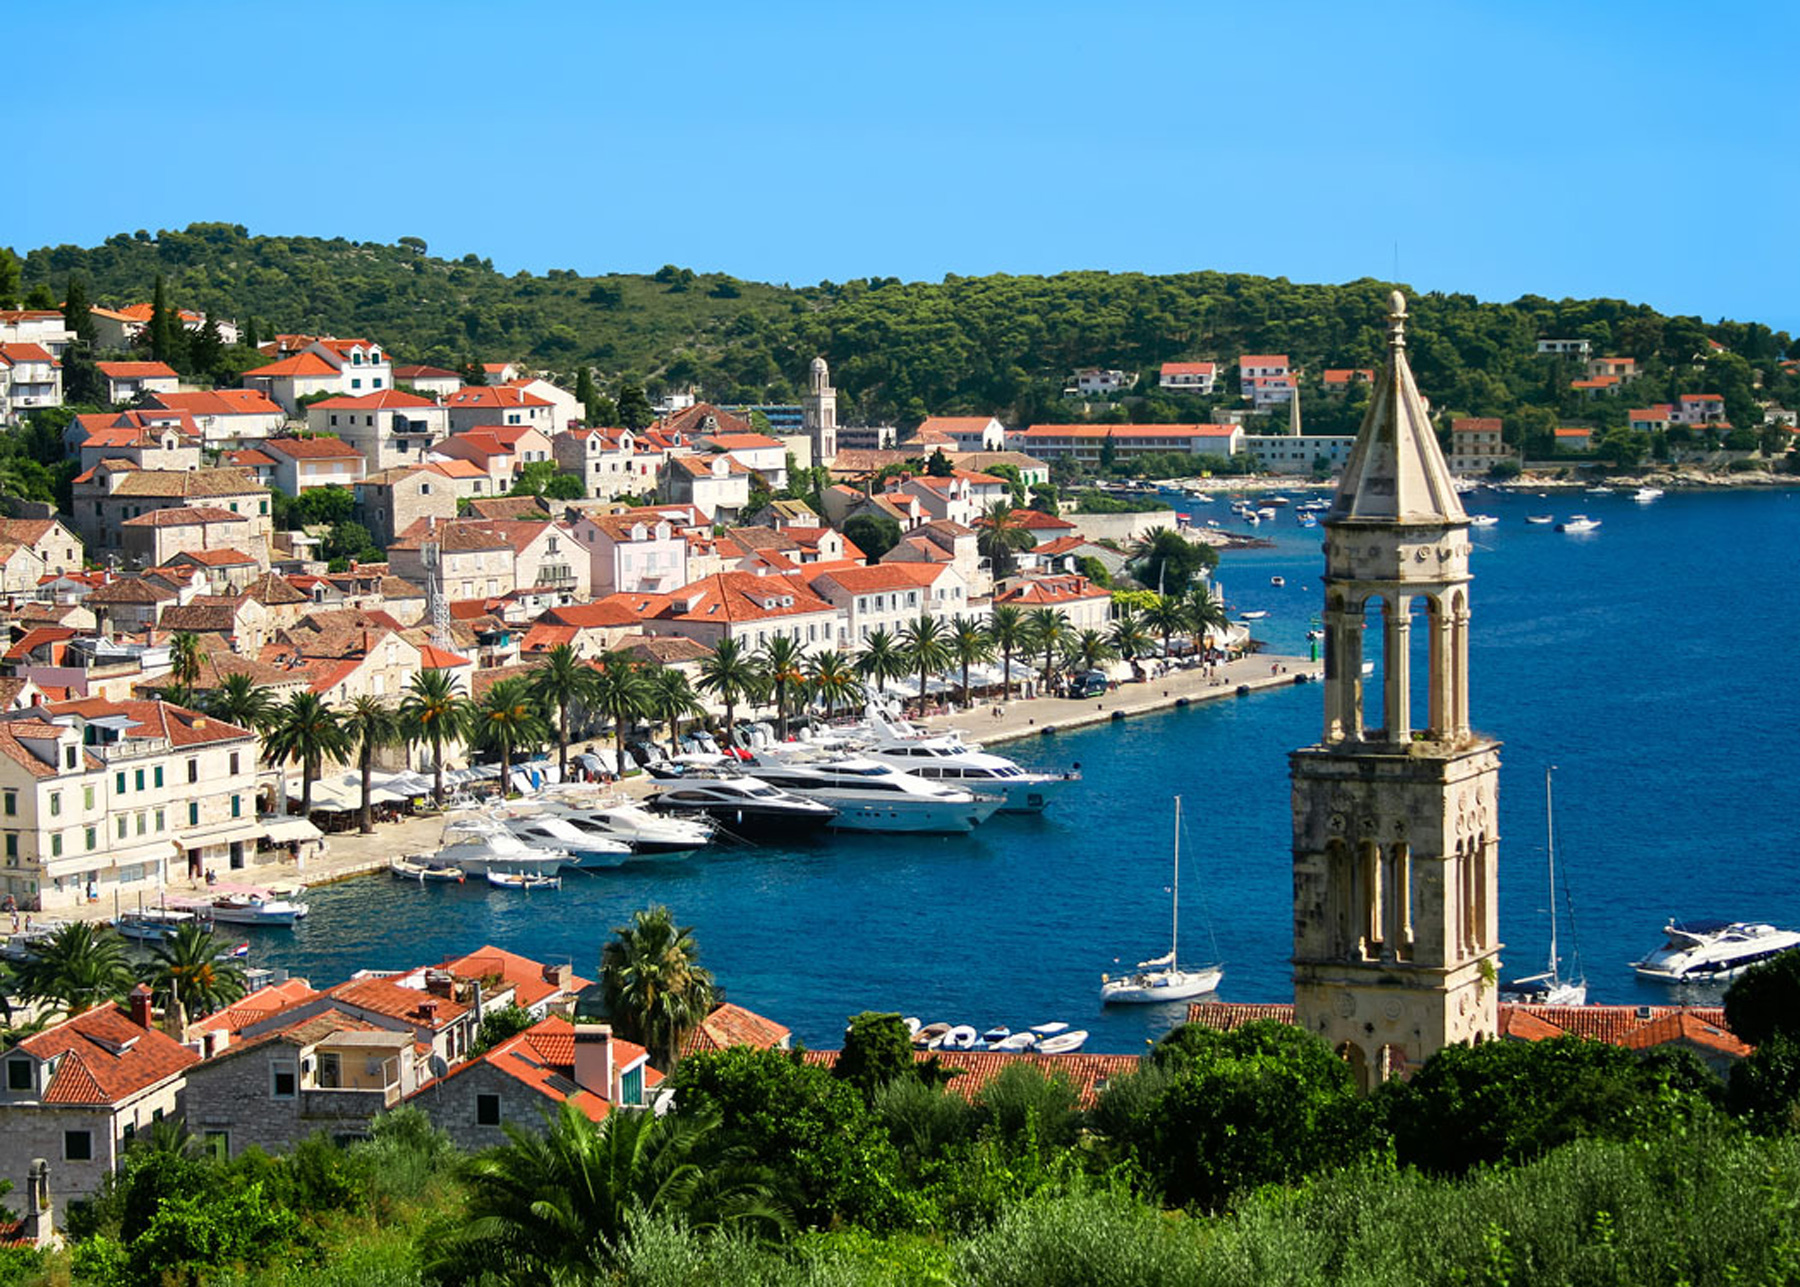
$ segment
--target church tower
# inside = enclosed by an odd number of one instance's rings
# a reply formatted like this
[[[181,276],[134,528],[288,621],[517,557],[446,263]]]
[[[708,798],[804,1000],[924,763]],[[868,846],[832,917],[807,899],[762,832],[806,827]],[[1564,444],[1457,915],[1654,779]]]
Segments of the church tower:
[[[1388,357],[1323,527],[1326,535],[1324,726],[1320,743],[1292,753],[1295,1020],[1350,1058],[1365,1088],[1405,1067],[1416,1067],[1446,1044],[1492,1040],[1497,1030],[1497,832],[1498,744],[1472,731],[1468,711],[1469,527],[1405,355],[1405,297],[1392,294]],[[1426,637],[1424,649],[1415,648],[1415,620]],[[1379,682],[1365,683],[1365,654]]]
[[[824,357],[815,357],[810,366],[808,391],[802,402],[804,431],[811,441],[812,460],[814,465],[830,465],[837,455],[836,393],[830,383],[828,367]]]

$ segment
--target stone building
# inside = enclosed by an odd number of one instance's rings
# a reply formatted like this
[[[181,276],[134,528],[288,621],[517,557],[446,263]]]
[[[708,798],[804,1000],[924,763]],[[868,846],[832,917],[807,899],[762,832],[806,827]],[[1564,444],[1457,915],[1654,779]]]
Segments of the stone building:
[[[1326,1040],[1352,1063],[1363,1086],[1421,1063],[1447,1044],[1492,1040],[1497,1034],[1497,832],[1498,744],[1471,730],[1469,707],[1469,525],[1406,359],[1404,297],[1393,295],[1388,358],[1326,519],[1324,729],[1320,743],[1292,752],[1295,1022]],[[1417,721],[1411,704],[1414,607],[1423,608],[1426,709]],[[1365,710],[1365,626],[1377,681],[1372,709]]]

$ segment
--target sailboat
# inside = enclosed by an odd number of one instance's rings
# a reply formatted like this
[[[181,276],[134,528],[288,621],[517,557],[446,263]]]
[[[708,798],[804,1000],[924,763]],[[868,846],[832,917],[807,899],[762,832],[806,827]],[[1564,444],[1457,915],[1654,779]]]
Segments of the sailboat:
[[[1550,930],[1548,968],[1544,973],[1515,980],[1506,988],[1506,999],[1524,1003],[1559,1006],[1578,1006],[1586,1004],[1587,986],[1584,977],[1562,977],[1559,959],[1556,868],[1551,777],[1555,766],[1548,766],[1545,773],[1546,816]]]
[[[1187,1000],[1216,990],[1222,978],[1222,964],[1207,965],[1195,970],[1183,970],[1178,963],[1180,844],[1181,826],[1181,796],[1175,796],[1174,877],[1172,888],[1171,948],[1168,954],[1138,963],[1135,972],[1116,979],[1103,974],[1100,995],[1103,1004],[1151,1004]]]

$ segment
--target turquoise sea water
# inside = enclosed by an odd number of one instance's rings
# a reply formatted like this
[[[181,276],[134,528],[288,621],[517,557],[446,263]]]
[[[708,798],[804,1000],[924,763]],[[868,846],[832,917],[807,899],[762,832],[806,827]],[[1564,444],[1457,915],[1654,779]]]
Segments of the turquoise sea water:
[[[1181,1007],[1102,1010],[1096,998],[1100,972],[1167,950],[1170,797],[1185,797],[1182,956],[1188,962],[1224,957],[1223,1000],[1289,1000],[1290,853],[1287,751],[1317,738],[1322,689],[1307,685],[1006,747],[1006,753],[1035,766],[1082,764],[1086,777],[1040,818],[999,817],[966,838],[829,837],[792,848],[742,849],[567,878],[561,894],[522,896],[479,887],[418,889],[380,876],[312,891],[313,916],[296,931],[254,931],[252,957],[327,984],[358,968],[397,968],[435,961],[489,942],[592,974],[601,941],[637,907],[663,901],[697,930],[705,958],[735,1000],[788,1024],[807,1045],[835,1046],[846,1016],[867,1007],[984,1026],[1064,1020],[1093,1032],[1090,1050],[1131,1051],[1181,1017]],[[1626,963],[1659,942],[1664,917],[1714,915],[1800,925],[1800,795],[1792,745],[1800,708],[1792,660],[1800,630],[1800,494],[1673,494],[1644,507],[1623,496],[1511,497],[1482,492],[1468,500],[1503,523],[1475,533],[1471,701],[1476,725],[1502,740],[1501,924],[1507,975],[1537,972],[1545,952],[1542,769],[1556,763],[1557,834],[1593,1001],[1660,1001],[1668,992],[1637,983]],[[1307,621],[1319,606],[1320,535],[1287,515],[1257,529],[1275,548],[1227,553],[1219,577],[1236,607],[1270,611],[1257,630],[1277,651],[1305,653]],[[1523,522],[1535,512],[1588,513],[1604,526],[1582,538]],[[1223,503],[1193,507],[1197,519],[1227,517]]]

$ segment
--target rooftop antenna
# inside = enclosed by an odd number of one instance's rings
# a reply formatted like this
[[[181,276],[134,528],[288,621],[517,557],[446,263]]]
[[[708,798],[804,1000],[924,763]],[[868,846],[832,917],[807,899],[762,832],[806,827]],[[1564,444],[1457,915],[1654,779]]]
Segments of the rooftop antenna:
[[[447,652],[455,651],[450,628],[450,610],[441,585],[441,543],[435,539],[429,539],[421,544],[421,559],[426,577],[426,595],[431,624],[431,641],[434,646]]]

